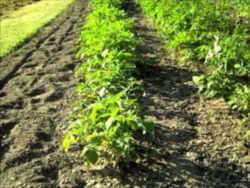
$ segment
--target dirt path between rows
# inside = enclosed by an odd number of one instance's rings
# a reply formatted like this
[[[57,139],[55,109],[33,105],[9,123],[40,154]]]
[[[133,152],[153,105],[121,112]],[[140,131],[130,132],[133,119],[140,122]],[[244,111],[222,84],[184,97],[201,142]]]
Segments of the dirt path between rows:
[[[237,112],[232,112],[222,100],[207,100],[203,101],[197,94],[197,90],[192,81],[193,72],[187,67],[181,66],[167,54],[164,48],[164,41],[150,25],[142,14],[140,9],[130,0],[128,0],[125,9],[129,16],[135,18],[135,33],[144,40],[143,44],[138,47],[138,54],[145,65],[144,66],[138,65],[144,85],[146,95],[140,99],[142,110],[145,114],[146,118],[153,120],[156,124],[156,129],[155,138],[153,142],[148,138],[143,137],[138,140],[138,144],[136,150],[141,159],[140,161],[125,162],[120,164],[118,169],[107,167],[101,170],[93,170],[91,175],[92,182],[86,176],[87,187],[118,188],[130,187],[133,188],[174,188],[185,187],[200,188],[205,187],[246,188],[250,186],[250,143],[242,139],[243,131],[239,126],[237,122],[238,116]]]
[[[37,188],[42,187],[61,187],[66,186],[67,180],[61,170],[64,166],[63,154],[60,147],[63,134],[69,123],[69,115],[74,98],[75,81],[73,75],[75,66],[79,62],[75,60],[76,48],[76,44],[80,36],[80,32],[87,9],[87,4],[85,0],[77,0],[68,9],[29,41],[25,46],[0,61],[0,188],[29,187],[33,187]],[[75,185],[71,181],[70,185]]]
[[[126,4],[125,9],[130,16],[135,18],[135,33],[144,40],[143,44],[136,50],[146,66],[137,66],[141,73],[146,95],[140,99],[142,110],[147,118],[153,120],[156,124],[156,133],[153,142],[144,137],[138,140],[137,152],[141,157],[141,161],[125,161],[120,163],[118,168],[110,168],[88,171],[84,168],[82,160],[70,155],[64,155],[60,147],[62,136],[68,125],[68,117],[74,97],[73,91],[76,84],[73,77],[74,68],[77,62],[74,58],[75,52],[74,44],[79,34],[79,30],[86,12],[86,4],[84,0],[79,0],[78,2],[35,37],[24,47],[4,59],[0,64],[0,152],[0,187],[35,187],[53,187],[122,188],[129,187],[133,188],[216,187],[234,187],[245,188],[249,187],[250,173],[250,143],[242,139],[242,132],[237,123],[238,114],[229,110],[223,101],[219,100],[202,101],[197,95],[197,91],[192,82],[192,77],[194,73],[187,68],[179,65],[167,55],[164,49],[164,41],[148,23],[137,6],[130,0]]]
[[[142,14],[138,6],[129,0],[128,6],[128,14],[134,16],[136,20],[136,33],[144,39],[144,43],[137,49],[142,61],[146,64],[141,70],[146,95],[141,101],[142,107],[146,117],[153,120],[156,124],[156,133],[154,142],[150,145],[147,141],[141,142],[137,149],[143,160],[142,164],[134,164],[126,168],[125,179],[130,184],[137,185],[140,187],[206,187],[250,187],[250,143],[243,139],[237,124],[237,112],[232,112],[223,101],[219,100],[202,101],[197,94],[197,90],[192,81],[193,72],[187,67],[180,66],[174,59],[171,59],[164,48],[164,39],[159,36]]]

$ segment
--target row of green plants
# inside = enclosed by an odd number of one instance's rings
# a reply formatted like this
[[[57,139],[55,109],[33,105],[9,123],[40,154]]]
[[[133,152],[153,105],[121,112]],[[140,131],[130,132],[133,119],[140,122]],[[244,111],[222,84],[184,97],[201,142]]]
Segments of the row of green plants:
[[[199,91],[208,97],[224,97],[227,102],[234,108],[243,111],[250,118],[250,27],[250,0],[184,0],[138,0],[138,2],[147,16],[152,20],[155,26],[166,40],[166,48],[174,53],[179,61],[198,63],[201,68],[201,74],[192,78],[199,88]]]
[[[153,133],[153,124],[144,120],[140,116],[140,109],[136,99],[139,91],[141,90],[140,83],[136,78],[136,64],[137,58],[135,54],[135,50],[140,41],[133,33],[133,20],[128,18],[122,9],[123,0],[89,0],[93,10],[88,16],[82,30],[81,35],[80,49],[78,56],[83,59],[83,63],[80,68],[76,71],[76,76],[80,81],[77,89],[78,95],[78,99],[75,111],[73,113],[74,121],[66,135],[63,141],[63,146],[66,152],[69,150],[71,145],[79,145],[82,149],[81,154],[85,159],[88,164],[111,163],[115,164],[122,159],[129,159],[133,154],[133,146],[135,142],[135,134],[138,130],[144,133]]]

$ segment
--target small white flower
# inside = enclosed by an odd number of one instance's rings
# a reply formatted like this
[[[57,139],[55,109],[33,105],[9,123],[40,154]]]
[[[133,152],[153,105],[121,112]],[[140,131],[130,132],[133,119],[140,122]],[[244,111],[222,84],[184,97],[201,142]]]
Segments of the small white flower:
[[[214,50],[214,54],[217,56],[218,56],[221,49],[221,47],[219,45],[219,37],[217,36],[215,36]]]
[[[103,88],[98,92],[100,93],[98,93],[100,97],[103,97],[105,94],[105,90],[106,92],[105,88]]]

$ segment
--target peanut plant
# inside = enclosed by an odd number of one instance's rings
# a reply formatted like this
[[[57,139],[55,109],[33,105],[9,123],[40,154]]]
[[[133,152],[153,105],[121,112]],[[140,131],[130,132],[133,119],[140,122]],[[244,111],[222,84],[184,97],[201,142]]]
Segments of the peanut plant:
[[[202,68],[201,75],[196,76],[192,79],[198,87],[200,92],[207,97],[223,97],[232,108],[242,111],[249,119],[250,105],[250,32],[249,28],[250,22],[250,0],[233,0],[229,1],[225,0],[180,0],[137,0],[144,12],[153,23],[158,30],[165,39],[166,43],[166,49],[177,54],[177,60],[187,62],[194,62],[199,64]]]
[[[133,145],[135,141],[134,133],[140,129],[143,133],[153,133],[153,124],[142,119],[139,115],[140,110],[139,105],[136,99],[137,95],[136,91],[141,88],[140,83],[135,76],[135,63],[137,60],[135,53],[135,49],[140,41],[132,32],[133,26],[133,20],[127,18],[123,10],[121,9],[123,0],[90,0],[93,10],[89,15],[83,28],[81,35],[81,48],[79,51],[78,56],[84,60],[83,64],[76,72],[76,77],[82,81],[77,87],[78,96],[77,107],[78,108],[74,114],[75,121],[71,126],[63,141],[63,146],[66,152],[69,150],[71,145],[82,145],[84,149],[80,152],[88,164],[96,164],[100,162],[118,163],[120,160],[129,159],[133,152]]]

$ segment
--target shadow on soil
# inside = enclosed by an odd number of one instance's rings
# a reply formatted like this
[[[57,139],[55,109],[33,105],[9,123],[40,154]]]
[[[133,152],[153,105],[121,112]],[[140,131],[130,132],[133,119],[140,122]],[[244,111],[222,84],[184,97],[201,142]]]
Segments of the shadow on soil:
[[[193,73],[170,66],[158,65],[157,59],[147,58],[144,55],[144,63],[149,64],[143,67],[143,79],[146,96],[141,99],[141,103],[142,109],[146,117],[154,117],[155,127],[155,137],[153,141],[148,140],[141,138],[136,148],[137,154],[138,152],[143,162],[139,163],[132,162],[128,165],[123,166],[122,174],[123,181],[132,186],[147,187],[225,187],[247,187],[247,182],[241,182],[244,170],[241,166],[231,163],[217,161],[215,165],[204,165],[204,159],[209,157],[200,152],[199,146],[194,139],[197,139],[197,132],[194,127],[198,124],[196,114],[190,111],[191,105],[196,102],[196,88],[186,84],[192,80]],[[195,156],[189,156],[190,153]],[[143,52],[145,55],[145,47]],[[152,66],[153,60],[155,64]]]
[[[129,15],[135,17],[136,28],[135,29],[137,35],[143,38],[144,42],[138,49],[138,53],[141,57],[143,63],[138,65],[143,81],[146,95],[140,101],[144,115],[156,123],[155,132],[155,137],[153,141],[141,135],[136,147],[136,153],[142,158],[140,162],[121,163],[118,172],[111,168],[106,168],[102,170],[94,171],[95,175],[110,177],[119,180],[120,184],[126,187],[147,187],[149,188],[156,187],[246,187],[250,184],[241,178],[245,175],[245,171],[241,166],[223,161],[214,161],[207,156],[201,151],[197,141],[197,132],[194,127],[198,125],[197,120],[197,115],[190,110],[197,101],[196,94],[197,90],[192,84],[192,72],[177,67],[174,62],[169,62],[164,56],[164,52],[161,48],[163,45],[162,40],[156,36],[156,31],[148,27],[138,8],[130,0],[125,6],[125,8]],[[204,161],[210,161],[205,164]]]
[[[190,98],[195,94],[195,88],[187,86],[181,82],[190,80],[192,75],[191,73],[176,69],[172,67],[164,66],[159,67],[155,66],[146,66],[143,71],[147,76],[144,77],[145,90],[147,94],[141,101],[142,109],[146,116],[155,117],[154,122],[156,122],[154,139],[140,135],[136,137],[140,138],[136,146],[136,152],[139,156],[140,162],[135,161],[120,163],[117,171],[108,167],[102,170],[94,171],[95,176],[107,177],[118,180],[121,187],[135,187],[135,186],[148,188],[159,187],[234,187],[247,187],[249,183],[241,179],[244,175],[244,169],[236,164],[216,161],[215,165],[205,165],[203,160],[210,160],[206,155],[199,150],[200,146],[193,140],[197,138],[194,126],[196,123],[196,115],[187,111],[188,105],[193,102]],[[193,160],[189,153],[193,154]],[[181,81],[176,81],[177,77]],[[167,106],[168,102],[172,106]]]
[[[141,160],[140,162],[120,163],[117,171],[108,167],[102,170],[94,171],[94,174],[101,177],[107,177],[118,180],[121,187],[135,187],[135,186],[148,188],[159,187],[239,187],[247,187],[248,182],[242,180],[244,169],[236,164],[224,162],[218,162],[214,165],[206,165],[202,162],[207,158],[199,149],[200,146],[193,140],[197,138],[195,129],[196,121],[196,115],[188,111],[190,105],[196,102],[196,89],[184,83],[192,80],[192,73],[187,71],[170,66],[157,65],[159,59],[150,57],[146,57],[142,54],[149,54],[155,52],[150,49],[144,48],[151,45],[144,44],[139,50],[143,56],[144,66],[139,66],[144,85],[146,96],[140,100],[144,115],[150,117],[155,117],[154,122],[156,122],[155,133],[155,138],[152,140],[141,135],[136,147],[136,152]],[[193,160],[189,160],[188,153],[191,153],[195,155]]]

